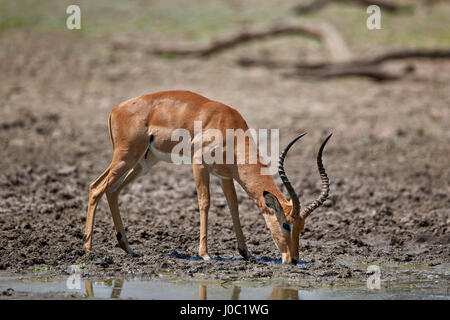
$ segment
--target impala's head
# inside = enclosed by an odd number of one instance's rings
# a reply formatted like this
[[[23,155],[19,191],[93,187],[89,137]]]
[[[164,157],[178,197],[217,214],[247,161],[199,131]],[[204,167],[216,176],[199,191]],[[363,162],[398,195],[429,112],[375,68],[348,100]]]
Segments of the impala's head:
[[[320,196],[313,202],[301,210],[300,199],[286,176],[284,168],[284,160],[287,153],[291,146],[298,140],[305,135],[305,133],[298,136],[289,143],[280,154],[278,171],[281,179],[290,196],[290,201],[278,198],[269,191],[264,191],[263,196],[265,203],[270,214],[265,216],[268,225],[272,233],[273,238],[281,254],[283,263],[297,263],[299,256],[299,236],[304,228],[305,221],[310,214],[325,201],[328,196],[329,188],[329,181],[322,163],[322,153],[325,146],[332,134],[329,135],[323,142],[319,150],[317,158],[317,163],[322,182],[322,188]]]

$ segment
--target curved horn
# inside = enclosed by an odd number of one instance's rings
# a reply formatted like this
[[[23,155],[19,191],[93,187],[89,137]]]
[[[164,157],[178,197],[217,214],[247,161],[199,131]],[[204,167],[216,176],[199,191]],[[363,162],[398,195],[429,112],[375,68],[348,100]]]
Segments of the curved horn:
[[[294,143],[307,133],[302,133],[292,140],[283,150],[280,155],[278,163],[278,171],[281,179],[289,194],[292,201],[293,207],[291,212],[291,216],[294,217],[298,216],[300,209],[300,202],[298,196],[295,191],[288,179],[285,172],[284,167],[284,160],[288,151]]]
[[[317,163],[318,169],[322,182],[322,188],[320,196],[314,201],[306,207],[301,211],[300,216],[304,219],[306,218],[327,199],[329,191],[329,180],[323,166],[322,159],[322,153],[325,146],[328,141],[331,137],[332,133],[327,136],[327,137],[322,143],[317,156]]]

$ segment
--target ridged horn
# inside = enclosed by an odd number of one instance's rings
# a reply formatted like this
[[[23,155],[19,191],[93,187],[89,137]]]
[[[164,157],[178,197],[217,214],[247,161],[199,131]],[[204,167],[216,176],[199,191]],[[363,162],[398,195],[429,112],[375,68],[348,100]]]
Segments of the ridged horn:
[[[321,193],[319,197],[314,201],[303,209],[300,213],[301,218],[305,219],[317,208],[322,205],[325,200],[327,199],[329,191],[329,180],[323,166],[322,159],[322,153],[325,146],[328,141],[331,138],[332,134],[331,132],[322,143],[317,156],[317,164],[322,183]]]
[[[290,196],[293,206],[291,213],[291,215],[293,218],[297,217],[300,211],[300,202],[298,196],[295,191],[288,179],[285,172],[284,167],[284,160],[288,152],[292,145],[307,133],[302,133],[293,139],[282,151],[279,158],[278,165],[278,170],[280,177]]]

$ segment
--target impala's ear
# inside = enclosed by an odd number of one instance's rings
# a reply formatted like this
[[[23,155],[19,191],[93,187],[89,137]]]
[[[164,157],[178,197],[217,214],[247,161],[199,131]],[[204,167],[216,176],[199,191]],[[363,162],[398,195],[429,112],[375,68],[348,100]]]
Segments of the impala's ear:
[[[281,205],[278,200],[274,195],[267,191],[264,191],[263,194],[264,199],[267,206],[268,207],[274,210],[275,213],[279,221],[283,215],[284,217]]]

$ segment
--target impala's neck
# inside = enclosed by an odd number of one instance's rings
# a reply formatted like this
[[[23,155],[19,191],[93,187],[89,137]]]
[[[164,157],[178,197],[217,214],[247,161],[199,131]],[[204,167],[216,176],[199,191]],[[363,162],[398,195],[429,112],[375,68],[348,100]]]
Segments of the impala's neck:
[[[271,193],[276,196],[283,208],[290,207],[291,205],[289,201],[287,201],[283,194],[279,189],[276,184],[272,176],[273,175],[261,175],[261,165],[259,164],[251,165],[247,164],[245,165],[238,165],[238,176],[237,180],[238,182],[252,199],[264,215],[265,214],[270,213],[264,201],[263,192],[267,191]],[[285,211],[289,212],[288,210]]]

